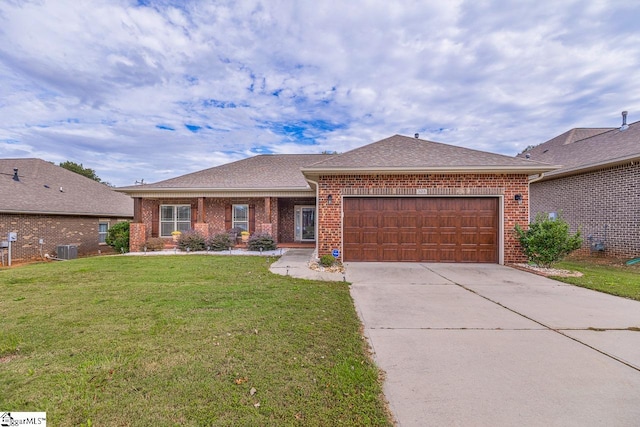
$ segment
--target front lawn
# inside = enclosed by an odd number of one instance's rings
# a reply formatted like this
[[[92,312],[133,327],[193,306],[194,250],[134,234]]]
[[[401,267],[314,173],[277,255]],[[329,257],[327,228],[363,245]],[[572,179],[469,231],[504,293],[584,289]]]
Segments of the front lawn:
[[[0,409],[4,411],[46,411],[50,425],[143,426],[172,425],[263,426],[314,425],[390,425],[381,393],[380,375],[368,356],[347,284],[299,280],[269,273],[265,258],[253,257],[192,256],[100,257],[0,270]]]
[[[583,273],[583,277],[553,277],[554,279],[579,286],[615,295],[633,299],[640,300],[640,265],[631,266],[627,266],[622,263],[603,263],[601,260],[598,264],[594,260],[586,259],[569,259],[555,264],[554,267]]]

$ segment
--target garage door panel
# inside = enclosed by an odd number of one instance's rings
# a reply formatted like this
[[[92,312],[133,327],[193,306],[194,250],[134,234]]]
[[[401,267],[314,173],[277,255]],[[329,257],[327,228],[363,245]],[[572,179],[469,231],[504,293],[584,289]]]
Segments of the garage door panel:
[[[398,248],[396,247],[390,248],[392,247],[382,247],[381,250],[381,255],[382,259],[387,260],[392,262],[397,261],[402,261],[399,257]]]
[[[361,243],[370,244],[377,244],[378,242],[378,232],[376,231],[363,231],[361,235]]]
[[[386,231],[381,232],[382,239],[381,243],[384,245],[387,244],[391,244],[396,245],[400,243],[399,240],[399,236],[397,231],[391,231],[393,232]]]
[[[477,244],[480,245],[489,245],[493,246],[496,245],[496,237],[494,233],[484,232],[482,232],[477,234]]]
[[[469,216],[462,216],[460,219],[460,226],[463,227],[474,228],[478,227],[479,223],[479,218],[478,218],[474,216],[473,217]]]
[[[420,199],[410,198],[402,198],[404,199],[399,199],[399,207],[401,211],[410,211],[414,212],[418,210],[418,203]]]
[[[440,248],[439,253],[439,258],[437,262],[456,262],[457,259],[456,254],[456,249],[452,248]]]
[[[399,222],[397,217],[394,218],[387,215],[387,216],[381,218],[380,224],[380,228],[386,230],[390,230],[394,231],[400,228],[399,226]]]
[[[479,237],[475,232],[473,233],[464,233],[464,232],[459,235],[459,241],[461,245],[471,245],[475,246],[479,243],[478,241]]]
[[[463,249],[462,248],[460,256],[460,261],[458,262],[478,262],[478,252],[475,250],[465,249],[467,250]]]
[[[420,252],[420,259],[424,262],[439,262],[439,252],[437,248],[426,248],[423,246],[421,251]]]
[[[375,248],[367,247],[362,249],[361,254],[362,252],[362,260],[365,261],[378,261],[380,258],[378,248]]]
[[[478,217],[477,220],[477,226],[481,228],[495,228],[496,226],[496,222],[494,218],[484,217]]]
[[[362,199],[349,199],[352,200],[358,200],[355,204],[355,210],[366,211],[378,211],[379,209],[378,204],[381,199],[369,198]]]
[[[418,261],[420,260],[418,256],[418,251],[415,247],[413,248],[401,248],[398,255],[399,256],[399,260],[404,261],[412,261],[410,262]]]
[[[362,235],[364,234],[357,231],[345,231],[344,236],[345,243],[346,242],[350,242],[352,243],[348,243],[352,245],[358,244],[363,242]],[[374,242],[367,242],[370,243],[376,243]],[[373,235],[377,236],[377,233]]]
[[[415,212],[414,212],[410,214],[404,213],[399,217],[399,226],[403,229],[414,229],[414,230],[418,228],[418,219],[416,216]]]
[[[392,198],[346,198],[344,200],[344,260],[349,261],[413,261],[436,262],[498,262],[498,198],[410,198],[406,197]]]
[[[441,232],[439,238],[439,243],[442,245],[454,245],[458,243],[459,237],[457,233],[453,232]]]
[[[378,228],[378,217],[376,213],[363,212],[360,218],[360,219],[359,223],[361,227],[366,228],[374,228],[374,229]]]
[[[414,232],[401,231],[400,233],[399,231],[399,243],[402,244],[409,244],[416,245],[418,242],[418,234]]]

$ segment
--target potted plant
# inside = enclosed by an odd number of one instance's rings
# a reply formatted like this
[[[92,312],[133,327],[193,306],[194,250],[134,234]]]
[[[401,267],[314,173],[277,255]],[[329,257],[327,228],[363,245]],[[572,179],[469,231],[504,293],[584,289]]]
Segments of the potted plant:
[[[244,243],[248,242],[250,234],[248,231],[243,231],[240,233],[242,242]]]
[[[180,237],[182,233],[179,231],[173,231],[172,233],[171,231],[172,238],[174,242],[177,242]]]

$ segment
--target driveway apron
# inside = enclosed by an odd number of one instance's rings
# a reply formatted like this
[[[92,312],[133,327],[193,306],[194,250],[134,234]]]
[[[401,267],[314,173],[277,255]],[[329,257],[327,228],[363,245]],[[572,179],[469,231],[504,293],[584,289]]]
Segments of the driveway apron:
[[[346,280],[352,283],[351,293],[362,321],[377,364],[386,374],[384,393],[399,426],[439,426],[443,425],[476,426],[524,425],[535,426],[640,426],[640,302],[625,299],[565,284],[505,266],[480,264],[346,263]]]

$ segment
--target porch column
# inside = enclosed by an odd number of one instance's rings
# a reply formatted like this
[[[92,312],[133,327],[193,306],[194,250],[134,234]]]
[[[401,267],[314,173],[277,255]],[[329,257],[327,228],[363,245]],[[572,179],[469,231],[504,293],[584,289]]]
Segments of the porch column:
[[[269,197],[265,197],[265,215],[266,217],[265,222],[271,223],[271,216],[272,218],[271,211],[271,198]]]
[[[205,222],[204,217],[205,219],[204,206],[204,202],[205,198],[203,197],[199,197],[197,203],[197,217],[196,221],[197,223],[201,223]]]
[[[276,243],[278,243],[278,235],[277,237],[278,229],[277,225],[278,221],[277,202],[278,199],[275,197],[265,197],[264,202],[265,219],[261,225],[261,232],[270,234],[273,238]]]
[[[133,222],[136,223],[141,223],[143,222],[142,217],[142,198],[140,197],[135,197],[134,200],[134,215]]]
[[[196,222],[194,225],[194,230],[199,234],[204,236],[208,238],[209,236],[209,224],[205,222],[206,215],[205,214],[205,198],[200,196],[197,200],[197,209]]]
[[[142,251],[146,242],[146,227],[144,223],[140,222],[134,222],[130,224],[130,234],[129,238],[130,242],[129,251],[132,252]]]

